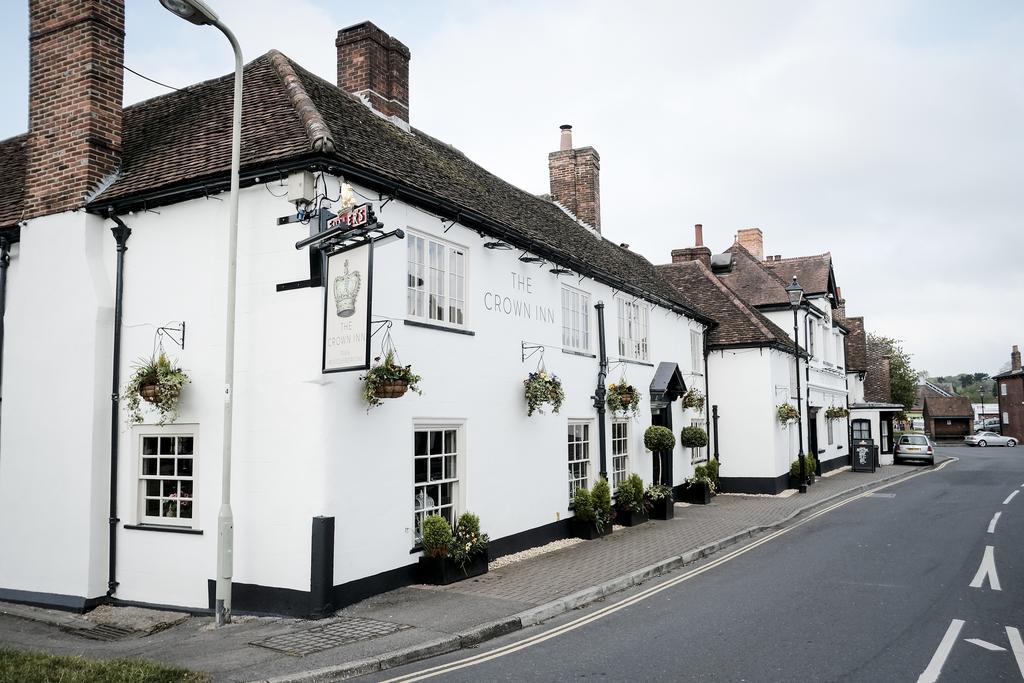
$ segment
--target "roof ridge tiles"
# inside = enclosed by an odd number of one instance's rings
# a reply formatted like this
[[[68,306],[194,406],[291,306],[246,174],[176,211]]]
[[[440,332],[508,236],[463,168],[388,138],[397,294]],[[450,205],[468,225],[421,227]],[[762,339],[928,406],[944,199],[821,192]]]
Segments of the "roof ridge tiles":
[[[293,107],[309,138],[311,150],[316,152],[333,153],[336,148],[335,140],[331,131],[318,109],[306,91],[295,70],[293,62],[281,52],[272,48],[266,55],[283,83],[289,100]]]

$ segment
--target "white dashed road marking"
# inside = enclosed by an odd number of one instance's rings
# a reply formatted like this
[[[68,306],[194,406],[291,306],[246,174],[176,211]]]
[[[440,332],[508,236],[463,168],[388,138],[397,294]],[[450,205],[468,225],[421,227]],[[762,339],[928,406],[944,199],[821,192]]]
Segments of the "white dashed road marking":
[[[1019,490],[1015,490],[1003,501],[1003,505],[1005,505],[1009,503],[1019,492]]]
[[[981,647],[990,651],[1006,651],[1006,649],[1002,647],[986,641],[979,639],[973,638],[968,639],[964,639],[968,642]]]
[[[997,511],[992,519],[987,529],[987,533],[994,533],[996,525],[1002,513]]]
[[[952,621],[927,667],[918,678],[918,683],[935,683],[938,679],[942,668],[945,663],[960,632],[965,623],[963,620],[955,619]]]
[[[1024,642],[1021,637],[1020,633],[1016,627],[1007,626],[1006,629],[1008,639],[1022,677],[1024,679]]]

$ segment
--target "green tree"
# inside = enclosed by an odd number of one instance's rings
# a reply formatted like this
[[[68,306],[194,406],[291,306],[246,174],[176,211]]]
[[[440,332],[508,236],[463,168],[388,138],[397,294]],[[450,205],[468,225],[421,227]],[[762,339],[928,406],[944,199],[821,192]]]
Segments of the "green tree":
[[[962,389],[967,389],[972,383],[972,376],[967,374],[961,374],[959,377],[959,382]]]
[[[913,368],[911,362],[911,356],[903,350],[901,342],[894,338],[868,333],[868,340],[869,344],[881,346],[890,361],[890,382],[891,394],[893,402],[903,405],[905,410],[910,410],[917,398],[918,374]]]

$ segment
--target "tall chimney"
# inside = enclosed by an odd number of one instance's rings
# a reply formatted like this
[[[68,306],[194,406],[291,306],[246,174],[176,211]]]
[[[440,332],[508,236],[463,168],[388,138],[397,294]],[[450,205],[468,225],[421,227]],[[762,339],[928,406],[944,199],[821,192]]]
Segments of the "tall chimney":
[[[600,190],[599,183],[600,161],[599,155],[593,147],[572,148],[572,125],[561,125],[560,150],[549,153],[550,194],[553,200],[559,203],[579,219],[600,231]]]
[[[692,261],[700,261],[710,268],[711,260],[711,252],[709,248],[703,245],[702,224],[695,224],[694,228],[695,238],[695,246],[689,248],[675,249],[671,251],[672,263],[678,263]]]
[[[29,123],[25,188],[27,216],[37,216],[81,207],[120,166],[122,148],[123,57],[124,53],[124,0],[30,0],[30,36]]]
[[[843,298],[841,288],[837,286],[836,289],[836,308],[838,312],[841,317],[845,318],[846,314],[845,305],[845,299]]]
[[[1011,355],[1011,370],[1015,372],[1022,369],[1021,353],[1019,350],[1018,345],[1013,345]]]
[[[409,120],[409,62],[412,54],[403,43],[385,33],[371,22],[367,21],[338,31],[336,40],[337,56],[337,83],[339,87],[362,98],[372,109],[407,129]]]
[[[738,229],[736,236],[736,242],[746,249],[759,261],[764,260],[763,236],[762,231],[758,228]]]

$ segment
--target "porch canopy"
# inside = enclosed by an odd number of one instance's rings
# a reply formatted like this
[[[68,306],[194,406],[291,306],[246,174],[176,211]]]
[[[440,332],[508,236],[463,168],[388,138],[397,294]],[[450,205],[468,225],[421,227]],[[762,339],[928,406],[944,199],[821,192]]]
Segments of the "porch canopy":
[[[660,362],[649,387],[649,395],[652,408],[663,408],[687,392],[687,388],[677,363],[671,362]]]

